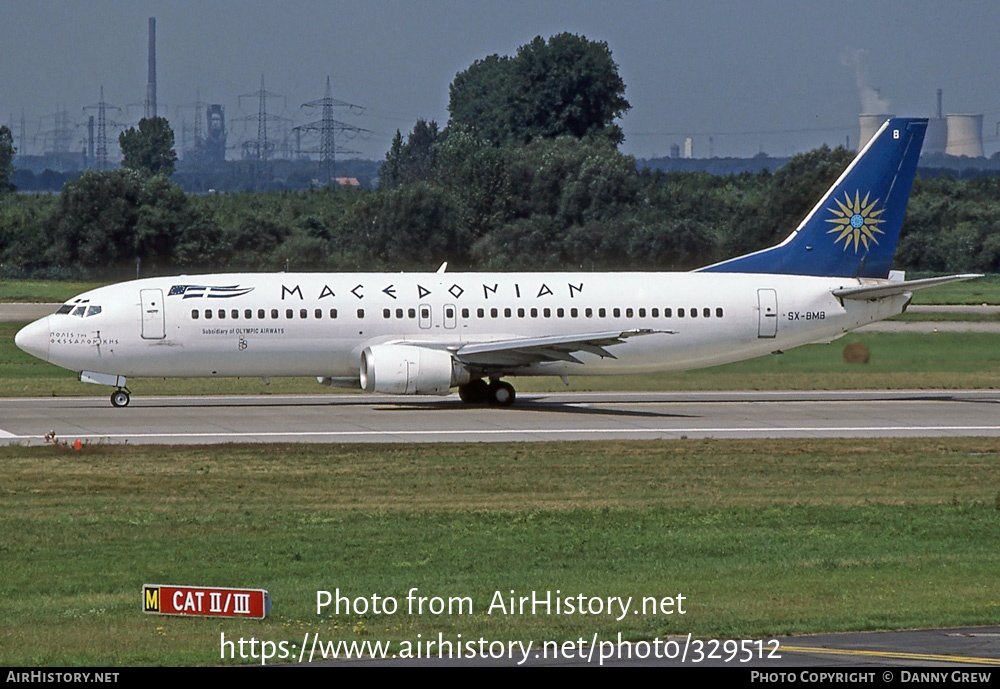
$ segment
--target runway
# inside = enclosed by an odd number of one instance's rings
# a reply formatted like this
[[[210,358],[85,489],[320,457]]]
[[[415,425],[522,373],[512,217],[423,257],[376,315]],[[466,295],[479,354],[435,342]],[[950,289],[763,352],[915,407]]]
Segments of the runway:
[[[279,396],[134,397],[129,408],[113,409],[106,398],[11,398],[0,400],[0,444],[41,445],[48,431],[67,441],[142,444],[190,444],[288,442],[518,442],[620,439],[921,437],[1000,436],[1000,391],[985,390],[906,391],[619,393],[524,393],[512,409],[462,404],[455,395],[442,398],[350,394]]]

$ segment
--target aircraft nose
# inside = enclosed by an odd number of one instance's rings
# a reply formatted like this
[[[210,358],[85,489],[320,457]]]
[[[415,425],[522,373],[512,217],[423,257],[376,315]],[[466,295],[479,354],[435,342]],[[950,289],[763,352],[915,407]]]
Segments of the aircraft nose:
[[[21,329],[15,336],[15,343],[18,348],[35,357],[47,361],[49,356],[50,332],[48,317],[34,321]]]

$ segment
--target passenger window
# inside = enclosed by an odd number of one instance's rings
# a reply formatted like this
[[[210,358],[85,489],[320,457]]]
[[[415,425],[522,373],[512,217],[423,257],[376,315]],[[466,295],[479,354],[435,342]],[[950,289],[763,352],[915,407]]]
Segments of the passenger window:
[[[463,308],[462,311],[462,318],[464,319],[468,319],[470,315],[470,312],[468,308]]]
[[[322,310],[317,308],[314,312],[314,316],[317,320],[322,318]]]
[[[625,312],[627,318],[632,318],[633,316],[633,309],[631,308],[627,308]]]
[[[619,318],[621,316],[621,312],[620,308],[614,308],[613,311],[613,315],[615,318]]]
[[[364,309],[357,309],[357,318],[359,319],[363,319],[365,314],[365,313]]]
[[[391,310],[387,308],[383,309],[383,318],[388,320],[391,316]]]
[[[551,309],[549,308],[544,308],[543,310],[543,314],[545,318],[550,318],[551,316]]]
[[[199,312],[197,309],[193,309],[191,313],[191,315],[192,319],[197,320],[199,317]]]
[[[409,318],[411,319],[415,319],[416,317],[416,311],[414,308],[410,308],[407,313]]]
[[[430,317],[430,312],[429,308],[425,307],[421,307],[421,318],[424,319],[429,319]]]
[[[286,309],[285,314],[285,318],[287,319],[291,319],[294,317],[294,313],[292,309]]]
[[[677,310],[677,314],[678,318],[682,318],[685,316],[685,312],[684,308],[680,308]]]
[[[226,318],[226,314],[225,309],[218,309],[218,318],[220,319],[224,319]]]
[[[303,319],[307,319],[308,315],[307,310],[305,309],[300,309],[300,318]]]
[[[604,308],[599,308],[599,309],[598,313],[600,318],[605,318],[606,316],[606,309]]]
[[[703,317],[707,318],[711,316],[711,312],[710,308],[704,308],[703,311]]]
[[[270,315],[272,319],[276,319],[279,317],[279,313],[278,309],[271,309]]]
[[[512,317],[512,309],[510,308],[505,308],[504,310],[504,314],[505,318],[509,318]]]
[[[657,308],[652,308],[651,311],[651,317],[656,318],[660,317],[659,316],[659,309]]]
[[[252,319],[253,315],[253,313],[251,309],[245,309],[244,312],[244,318],[250,320],[248,319]]]
[[[497,318],[498,316],[498,309],[496,308],[491,308],[490,314],[492,319],[493,318]]]
[[[232,319],[238,319],[239,317],[239,311],[236,309],[232,309],[230,314]]]
[[[397,319],[403,319],[404,317],[404,310],[401,308],[397,308],[395,314]]]
[[[331,308],[329,314],[330,312],[330,318],[333,319],[337,319],[338,315],[338,310],[334,308]]]
[[[577,318],[578,316],[578,309],[576,308],[571,308],[570,312],[570,316],[573,318]]]
[[[260,319],[264,319],[265,317],[265,310],[263,309],[258,309],[257,314],[257,318]]]
[[[723,317],[723,310],[720,306],[720,308],[716,308],[716,317],[721,318]]]
[[[593,317],[593,309],[589,307],[585,309],[585,315],[588,319]]]
[[[645,318],[646,316],[646,312],[645,308],[641,308],[638,310],[638,314],[640,318]]]
[[[484,318],[485,316],[485,310],[482,308],[478,308],[477,311],[477,317],[480,318]]]
[[[562,318],[565,316],[565,310],[561,307],[557,309],[557,317]]]
[[[537,318],[538,316],[538,309],[536,308],[531,308],[530,312],[530,316],[533,318]]]
[[[698,316],[698,312],[697,308],[691,308],[690,311],[690,317],[695,318]]]
[[[207,319],[211,319],[212,317],[212,312],[210,309],[206,309],[205,312],[205,318]]]
[[[455,317],[455,312],[453,308],[452,307],[448,307],[445,311],[446,318],[450,319]]]
[[[664,311],[664,318],[668,318],[672,317],[672,309],[670,308],[665,308]]]

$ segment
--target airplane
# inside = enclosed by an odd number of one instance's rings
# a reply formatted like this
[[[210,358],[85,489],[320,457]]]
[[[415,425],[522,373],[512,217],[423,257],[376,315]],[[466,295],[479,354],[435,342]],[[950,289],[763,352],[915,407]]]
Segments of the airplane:
[[[783,243],[690,272],[536,273],[447,273],[443,264],[437,273],[250,273],[148,278],[97,288],[69,300],[56,313],[31,323],[16,333],[15,345],[31,355],[78,373],[80,381],[112,386],[111,405],[122,408],[129,404],[128,377],[246,377],[315,376],[320,383],[381,393],[447,396],[456,386],[462,402],[509,406],[515,402],[515,389],[504,377],[557,376],[635,374],[692,369],[742,360],[811,343],[830,342],[855,328],[903,313],[916,290],[978,276],[960,275],[905,281],[904,274],[890,270],[927,125],[927,119],[889,118],[809,213]]]

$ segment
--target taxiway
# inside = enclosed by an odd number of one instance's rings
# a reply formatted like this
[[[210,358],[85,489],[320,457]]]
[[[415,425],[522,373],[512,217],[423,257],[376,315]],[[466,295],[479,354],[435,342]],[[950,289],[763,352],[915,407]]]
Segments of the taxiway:
[[[905,391],[618,393],[523,393],[513,409],[465,405],[454,395],[442,398],[352,394],[273,396],[134,397],[129,408],[113,409],[106,398],[11,398],[0,400],[0,444],[42,445],[49,430],[63,440],[88,442],[158,444],[202,444],[244,442],[510,442],[621,439],[718,438],[929,437],[980,436],[1000,437],[1000,391],[988,390]]]

